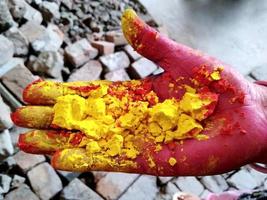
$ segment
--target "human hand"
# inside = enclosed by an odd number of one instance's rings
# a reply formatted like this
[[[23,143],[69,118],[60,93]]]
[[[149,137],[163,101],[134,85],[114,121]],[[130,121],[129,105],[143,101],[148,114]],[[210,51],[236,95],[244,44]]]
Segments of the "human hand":
[[[153,61],[166,71],[162,74],[149,77],[140,81],[115,82],[101,81],[62,83],[46,81],[37,81],[28,86],[24,92],[24,100],[30,104],[18,109],[12,114],[12,118],[16,125],[36,129],[20,135],[18,144],[20,149],[29,153],[52,155],[52,165],[57,169],[82,172],[94,170],[127,172],[165,176],[192,175],[206,175],[223,173],[232,170],[249,163],[258,162],[267,163],[267,158],[263,157],[267,149],[267,134],[266,106],[267,90],[262,86],[250,83],[228,66],[217,60],[185,46],[176,43],[161,35],[138,18],[132,10],[126,10],[122,17],[122,26],[125,37],[135,50],[145,57]]]

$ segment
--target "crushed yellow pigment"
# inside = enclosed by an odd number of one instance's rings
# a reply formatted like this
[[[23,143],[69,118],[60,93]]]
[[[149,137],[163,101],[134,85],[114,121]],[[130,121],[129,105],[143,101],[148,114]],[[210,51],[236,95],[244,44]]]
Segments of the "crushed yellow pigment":
[[[141,95],[141,99],[131,92],[133,88],[129,89],[129,85],[135,88],[135,92],[139,92],[138,87],[142,88],[140,81],[132,81],[130,82],[122,83],[115,85],[112,83],[91,82],[93,88],[85,98],[75,94],[71,94],[63,96],[57,98],[56,104],[54,106],[54,116],[52,124],[70,130],[78,130],[84,133],[88,138],[85,143],[85,148],[90,156],[101,151],[102,158],[124,155],[129,159],[135,159],[140,153],[136,145],[136,141],[144,138],[155,143],[157,152],[161,149],[160,144],[167,143],[173,141],[189,138],[204,139],[206,136],[200,133],[203,129],[200,121],[206,118],[207,106],[214,102],[214,99],[207,97],[203,97],[192,88],[188,86],[184,87],[186,91],[181,100],[172,99],[168,99],[160,103],[157,96],[152,90]],[[171,157],[168,162],[173,167],[176,163],[176,158]],[[150,164],[154,166],[153,158],[149,158]],[[217,79],[216,73],[213,79]]]

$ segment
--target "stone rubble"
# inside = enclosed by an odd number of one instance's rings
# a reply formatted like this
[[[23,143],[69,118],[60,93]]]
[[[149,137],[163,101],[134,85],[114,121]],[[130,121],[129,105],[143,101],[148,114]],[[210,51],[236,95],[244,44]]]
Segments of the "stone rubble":
[[[38,164],[43,162],[45,161],[45,157],[42,155],[36,155],[28,154],[22,151],[18,151],[13,157],[15,161],[19,167],[22,171],[26,172],[31,169]]]
[[[0,158],[1,160],[13,154],[14,153],[14,149],[12,143],[9,131],[7,130],[9,129],[6,129],[2,132],[0,132]]]
[[[104,197],[108,199],[117,199],[121,196],[125,189],[127,189],[129,185],[131,185],[135,180],[138,176],[139,175],[133,174],[113,173],[108,173],[108,174],[98,181],[96,187],[96,191],[102,195]]]
[[[191,194],[199,195],[204,191],[204,187],[201,183],[201,182],[196,179],[195,177],[190,177],[191,176],[187,177],[180,177],[174,182],[178,187],[181,191],[186,192],[193,193]]]
[[[4,91],[0,100],[0,199],[15,200],[25,199],[29,200],[48,199],[144,199],[172,200],[172,195],[179,191],[188,191],[202,197],[206,196],[211,192],[219,192],[234,189],[261,189],[267,186],[267,176],[250,169],[243,168],[221,175],[205,177],[155,177],[131,174],[99,172],[85,173],[79,173],[60,171],[55,171],[47,161],[51,160],[49,156],[27,154],[17,149],[18,134],[28,131],[28,129],[14,126],[10,119],[10,110],[24,103],[21,95],[24,88],[30,83],[39,78],[60,81],[85,81],[96,80],[125,81],[135,78],[141,78],[162,73],[164,70],[140,55],[128,44],[120,29],[120,20],[122,11],[127,7],[133,7],[150,25],[157,26],[157,25],[142,6],[134,0],[111,1],[97,0],[48,0],[0,0],[0,92]],[[248,81],[260,80],[267,80],[266,66],[251,67],[250,74],[245,75]],[[161,34],[168,35],[165,26],[159,26],[158,30]]]
[[[62,190],[61,195],[60,195],[62,199],[67,200],[71,200],[75,199],[80,200],[85,200],[92,199],[96,200],[100,200],[104,199],[102,198],[98,195],[91,189],[88,187],[82,182],[79,179],[75,178]]]
[[[27,176],[35,193],[43,200],[48,200],[55,196],[56,194],[62,190],[62,183],[60,179],[53,168],[47,163],[43,163],[38,165],[27,173]]]
[[[0,114],[1,112],[0,119],[0,131],[4,131],[3,130],[11,128],[13,125],[13,123],[10,117],[11,111],[9,106],[7,105],[6,104],[3,100],[0,94]]]
[[[13,42],[6,37],[2,35],[0,35],[0,66],[6,63],[13,57],[14,53],[14,47]]]
[[[91,46],[91,45],[87,39],[82,39],[76,42],[77,43],[72,44],[65,48],[65,51],[66,57],[70,63],[74,65],[76,67],[78,67],[82,65],[91,59],[95,58],[97,55],[98,54],[98,50]]]
[[[130,61],[126,53],[122,51],[118,51],[120,52],[116,52],[116,53],[103,56],[100,57],[100,59],[101,63],[105,66],[107,72],[113,71],[119,69],[127,68],[129,66],[130,62]]]

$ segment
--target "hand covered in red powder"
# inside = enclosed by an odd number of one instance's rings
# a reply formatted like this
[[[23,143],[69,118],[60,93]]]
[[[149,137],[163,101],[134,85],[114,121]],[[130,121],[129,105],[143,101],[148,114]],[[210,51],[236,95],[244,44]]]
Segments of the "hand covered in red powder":
[[[21,135],[19,139],[19,148],[26,152],[40,154],[52,154],[52,165],[58,169],[74,171],[88,171],[93,170],[116,171],[166,176],[195,175],[207,175],[223,173],[240,167],[246,164],[257,162],[262,163],[267,163],[266,153],[267,149],[267,115],[266,111],[267,101],[267,88],[258,84],[250,83],[227,65],[217,60],[190,48],[177,43],[163,36],[147,25],[131,10],[126,10],[122,18],[122,26],[125,37],[135,50],[164,69],[164,73],[141,80],[136,89],[131,87],[132,82],[126,83],[120,82],[111,84],[113,94],[117,94],[121,85],[129,91],[134,91],[132,97],[141,101],[146,101],[153,105],[158,103],[143,97],[152,91],[157,95],[159,103],[167,99],[183,100],[187,91],[193,91],[203,98],[210,98],[212,102],[204,105],[205,111],[202,117],[195,117],[196,122],[201,125],[201,137],[195,137],[195,129],[188,132],[193,137],[175,138],[167,141],[167,135],[160,143],[151,142],[145,134],[131,142],[138,153],[130,158],[122,151],[115,155],[108,153],[98,152],[89,154],[84,147],[84,138],[89,138],[84,132],[57,126],[52,123],[55,113],[52,107],[59,97],[70,94],[77,94],[82,97],[86,96],[85,90],[94,90],[92,83],[54,83],[43,81],[36,82],[28,86],[24,92],[24,99],[31,105],[20,108],[11,116],[16,125],[38,129]],[[191,99],[189,106],[193,107],[198,103]],[[184,110],[185,114],[191,110]],[[181,126],[187,123],[184,121]],[[181,109],[185,109],[182,105]]]

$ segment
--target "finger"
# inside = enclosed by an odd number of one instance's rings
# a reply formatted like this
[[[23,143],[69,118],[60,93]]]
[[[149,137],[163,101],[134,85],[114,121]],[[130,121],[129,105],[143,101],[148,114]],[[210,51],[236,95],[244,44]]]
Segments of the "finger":
[[[52,122],[54,114],[53,108],[48,106],[23,106],[25,107],[18,108],[16,111],[11,114],[11,118],[14,123],[19,126],[30,128],[44,129],[49,128]]]
[[[54,168],[67,171],[71,171],[84,172],[95,170],[100,171],[109,171],[135,173],[141,172],[140,167],[136,161],[118,158],[118,157],[105,156],[101,153],[89,154],[86,149],[80,148],[76,148],[72,149],[66,149],[58,151],[54,154],[52,158],[51,163]]]
[[[58,150],[66,148],[83,147],[85,144],[86,137],[80,132],[73,132],[64,130],[60,131],[50,130],[32,130],[19,136],[18,147],[22,150],[28,153],[39,154],[50,154]]]
[[[186,73],[190,75],[192,72],[194,67],[199,67],[205,65],[211,68],[222,64],[218,61],[202,54],[198,51],[177,43],[160,34],[154,29],[150,27],[141,20],[132,9],[128,9],[123,13],[122,20],[122,29],[125,36],[127,40],[133,47],[136,51],[145,57],[153,61],[157,64],[161,66],[166,71],[178,72],[176,74],[182,75]]]
[[[71,94],[76,94],[84,97],[88,97],[92,91],[93,91],[97,89],[101,86],[106,86],[110,84],[110,82],[104,80],[100,81],[82,82],[71,82],[65,83],[48,81],[38,80],[28,85],[23,92],[23,97],[24,101],[30,104],[37,105],[51,105],[55,104],[57,98],[64,95]]]

